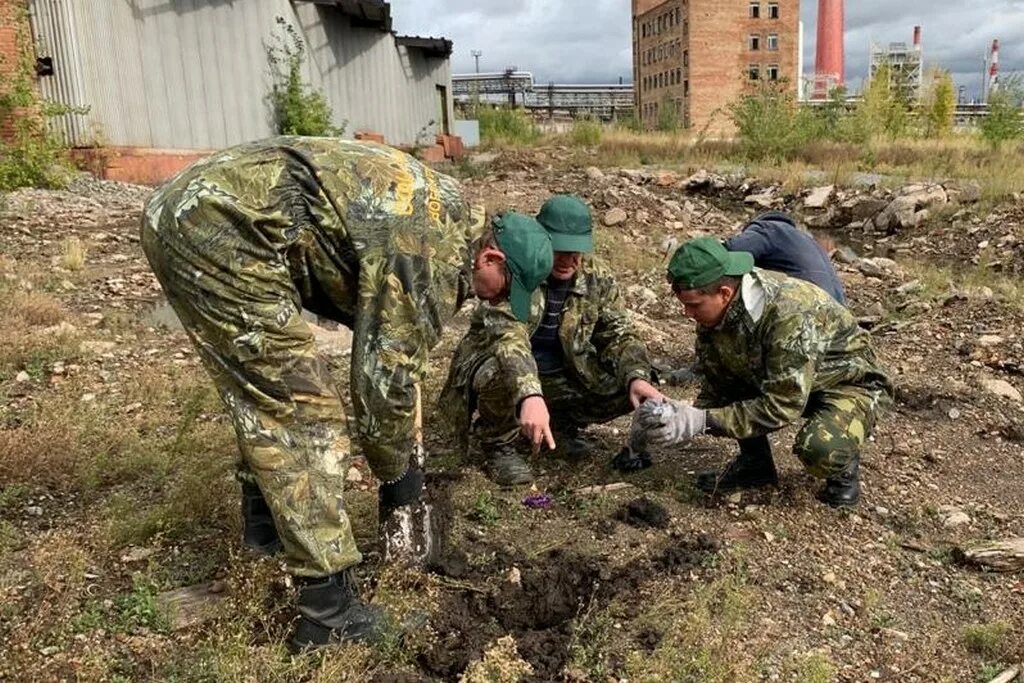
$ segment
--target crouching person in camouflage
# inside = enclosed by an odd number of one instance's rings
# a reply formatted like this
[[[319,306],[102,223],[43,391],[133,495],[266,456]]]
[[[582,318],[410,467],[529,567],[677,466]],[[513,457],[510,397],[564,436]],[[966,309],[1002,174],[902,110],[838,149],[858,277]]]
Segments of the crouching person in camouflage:
[[[646,399],[663,397],[650,383],[651,367],[643,342],[635,332],[613,277],[593,255],[592,223],[589,208],[578,198],[561,194],[547,201],[536,218],[549,233],[555,254],[553,271],[521,312],[507,306],[480,306],[474,313],[470,330],[456,349],[441,404],[465,435],[474,412],[478,415],[472,430],[481,452],[486,455],[485,471],[494,482],[507,486],[530,482],[534,476],[519,443],[520,430],[536,451],[545,442],[554,449],[556,434],[570,458],[584,455],[587,449],[579,434],[587,425],[604,422],[628,413]],[[637,469],[650,459],[624,451],[614,462],[623,469]]]
[[[679,247],[668,266],[668,279],[687,316],[698,323],[696,354],[702,373],[696,408],[673,400],[642,406],[634,416],[634,428],[648,444],[681,444],[704,432],[738,439],[741,452],[722,471],[702,474],[696,484],[706,492],[734,490],[778,483],[767,434],[807,417],[796,437],[794,451],[810,474],[826,480],[820,499],[833,506],[855,505],[859,499],[859,453],[880,414],[891,404],[893,386],[875,356],[868,333],[859,328],[849,311],[819,287],[798,279],[755,268],[749,252],[728,252],[718,240],[700,237]]]
[[[150,264],[215,383],[233,421],[240,447],[245,543],[267,552],[282,550],[287,569],[297,577],[299,621],[291,643],[297,649],[379,636],[383,614],[359,600],[351,568],[361,561],[344,504],[343,490],[351,449],[341,397],[301,312],[303,308],[353,329],[350,384],[356,434],[372,470],[382,482],[378,497],[385,558],[417,561],[431,550],[429,507],[422,501],[424,455],[418,438],[419,386],[427,371],[427,354],[474,285],[479,295],[497,302],[509,295],[525,299],[551,267],[550,240],[530,216],[498,217],[482,241],[484,213],[468,206],[456,181],[387,146],[322,138],[282,137],[235,147],[196,163],[163,186],[147,203],[142,224],[142,244]]]

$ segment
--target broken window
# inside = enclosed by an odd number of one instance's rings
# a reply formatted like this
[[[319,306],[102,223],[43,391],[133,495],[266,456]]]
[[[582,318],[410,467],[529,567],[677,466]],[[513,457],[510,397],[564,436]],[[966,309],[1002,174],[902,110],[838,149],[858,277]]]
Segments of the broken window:
[[[780,15],[779,3],[770,2],[768,5],[768,17],[771,19],[779,19]]]
[[[684,50],[683,53],[683,64],[684,66],[688,66],[688,50]]]
[[[755,64],[751,64],[748,68],[748,76],[750,81],[756,81],[760,79],[760,69],[759,65]]]
[[[768,80],[775,81],[779,80],[779,65],[775,64],[767,66],[766,72]]]
[[[756,34],[750,34],[748,37],[748,50],[752,51],[756,51],[760,50],[760,35]]]
[[[688,96],[689,94],[689,83],[688,79],[683,81],[683,84],[684,96]]]
[[[766,43],[768,51],[777,51],[779,48],[779,39],[778,34],[768,34]]]
[[[749,17],[755,19],[760,18],[760,2],[749,2]]]

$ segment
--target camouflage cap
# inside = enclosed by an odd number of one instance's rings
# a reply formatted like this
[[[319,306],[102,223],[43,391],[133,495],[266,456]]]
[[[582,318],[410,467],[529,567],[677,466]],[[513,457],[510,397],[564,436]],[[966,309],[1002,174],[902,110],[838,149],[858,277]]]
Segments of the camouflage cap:
[[[521,321],[525,322],[529,319],[531,294],[549,275],[553,266],[553,255],[550,238],[542,226],[531,216],[513,212],[496,215],[492,220],[492,227],[497,244],[506,257],[506,266],[511,276],[511,284],[509,298],[513,313]]]
[[[715,237],[700,237],[686,242],[676,250],[668,266],[668,274],[674,289],[688,290],[697,289],[713,283],[724,276],[740,276],[751,272],[754,266],[754,257],[748,252],[731,252]]]
[[[589,253],[593,251],[592,225],[591,211],[579,197],[572,195],[555,195],[546,201],[537,216],[537,220],[548,231],[554,251],[564,252],[580,252]]]

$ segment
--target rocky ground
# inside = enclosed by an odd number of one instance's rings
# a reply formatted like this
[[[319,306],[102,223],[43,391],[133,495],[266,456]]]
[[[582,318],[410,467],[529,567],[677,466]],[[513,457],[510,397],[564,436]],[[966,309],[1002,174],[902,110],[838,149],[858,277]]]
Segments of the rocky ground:
[[[606,465],[622,441],[626,420],[590,429],[594,457],[577,463],[550,454],[539,457],[536,490],[503,491],[492,486],[428,423],[438,493],[453,505],[452,554],[431,574],[380,570],[374,542],[375,495],[372,477],[358,457],[350,470],[352,523],[368,557],[362,569],[372,599],[401,615],[427,613],[428,623],[375,649],[352,646],[292,661],[282,650],[291,590],[274,561],[250,557],[238,549],[237,488],[230,475],[233,438],[184,334],[176,328],[138,246],[136,225],[148,189],[83,179],[64,192],[21,190],[0,201],[0,269],[5,329],[0,336],[0,560],[0,681],[420,680],[721,681],[987,681],[1024,660],[1024,587],[1020,572],[997,573],[965,562],[961,551],[982,541],[1023,537],[1024,345],[1019,271],[1024,255],[1024,203],[982,208],[975,188],[931,183],[901,188],[819,188],[796,196],[745,178],[641,169],[565,168],[559,149],[503,153],[464,169],[468,191],[489,208],[534,211],[551,192],[579,192],[595,207],[600,254],[616,268],[629,307],[659,366],[678,367],[690,359],[694,334],[663,284],[664,257],[680,242],[697,234],[727,235],[757,209],[791,209],[837,243],[835,258],[857,318],[870,330],[898,385],[898,401],[864,452],[864,501],[854,512],[829,510],[813,498],[817,487],[789,452],[792,429],[774,438],[781,488],[706,500],[690,486],[696,470],[722,465],[734,446],[714,438],[658,454],[655,468],[624,478]],[[445,356],[467,323],[463,314],[437,351],[431,394],[445,374]],[[345,373],[344,339],[322,331],[341,376]]]

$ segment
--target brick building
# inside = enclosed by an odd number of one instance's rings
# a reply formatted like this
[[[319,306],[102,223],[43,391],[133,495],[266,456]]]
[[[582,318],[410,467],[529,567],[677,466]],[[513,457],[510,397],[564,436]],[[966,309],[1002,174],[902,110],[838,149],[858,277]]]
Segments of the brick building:
[[[686,127],[723,132],[732,129],[723,109],[742,92],[746,84],[760,80],[785,80],[796,92],[799,81],[799,0],[632,0],[634,81],[637,113],[645,129],[654,129],[667,112],[673,114]]]
[[[17,67],[22,56],[19,52],[19,38],[30,35],[27,19],[27,11],[26,0],[0,0],[0,95],[4,94],[6,88],[11,82],[10,77]],[[0,119],[0,139],[8,139],[13,133],[13,118],[9,116]]]

